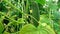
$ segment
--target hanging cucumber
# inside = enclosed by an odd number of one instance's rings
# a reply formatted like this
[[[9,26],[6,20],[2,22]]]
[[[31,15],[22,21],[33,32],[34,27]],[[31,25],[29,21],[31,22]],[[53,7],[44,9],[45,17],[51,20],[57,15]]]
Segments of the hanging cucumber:
[[[38,4],[36,2],[31,2],[31,4],[30,4],[30,13],[31,13],[31,15],[35,18],[35,19],[32,18],[32,21],[34,25],[37,27],[38,26],[38,22],[37,21],[39,21],[39,17],[40,17],[39,15],[41,14],[39,13],[39,7]],[[35,19],[37,19],[35,20]],[[38,20],[36,21],[36,20]]]

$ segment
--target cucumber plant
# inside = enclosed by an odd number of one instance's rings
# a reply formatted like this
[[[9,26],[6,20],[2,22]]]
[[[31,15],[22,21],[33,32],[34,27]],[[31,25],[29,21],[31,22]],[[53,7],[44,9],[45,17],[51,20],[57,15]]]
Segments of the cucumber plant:
[[[0,0],[0,34],[60,34],[60,16],[59,12],[60,14],[60,8],[59,10],[60,5],[60,1],[59,3],[60,0],[4,0]]]

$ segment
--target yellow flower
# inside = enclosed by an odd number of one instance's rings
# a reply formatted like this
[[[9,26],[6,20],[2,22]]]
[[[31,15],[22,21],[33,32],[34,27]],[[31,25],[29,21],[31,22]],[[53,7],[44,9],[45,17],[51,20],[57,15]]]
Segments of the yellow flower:
[[[30,10],[30,13],[32,13],[32,10]]]

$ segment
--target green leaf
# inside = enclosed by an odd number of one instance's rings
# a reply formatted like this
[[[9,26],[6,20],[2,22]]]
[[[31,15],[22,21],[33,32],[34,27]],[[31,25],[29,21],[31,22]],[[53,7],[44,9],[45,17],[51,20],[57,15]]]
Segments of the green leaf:
[[[47,34],[55,34],[54,30],[48,25],[46,23],[42,23],[38,26],[38,30],[40,30],[43,34],[46,33]],[[43,32],[44,32],[44,33],[43,33]]]
[[[5,31],[3,34],[10,34],[10,33]]]
[[[56,11],[54,11],[52,15],[53,15],[53,19],[60,19],[60,12]]]
[[[50,25],[52,24],[50,24],[51,20],[48,20],[50,19],[46,16],[48,15],[40,15],[40,21],[38,22],[42,23],[46,23]]]
[[[29,24],[26,25],[21,29],[20,34],[30,34],[35,31],[36,31],[36,29],[33,25]]]
[[[4,29],[3,25],[0,21],[0,33],[2,33]]]
[[[41,4],[44,5],[46,3],[45,0],[36,0],[36,2]]]
[[[45,25],[47,26],[39,25],[37,28],[35,27],[31,24],[28,24],[26,25],[21,29],[20,34],[55,34],[55,33],[52,28],[49,27],[51,26]]]
[[[55,3],[51,3],[49,6],[50,9],[54,11],[56,11],[58,7]]]

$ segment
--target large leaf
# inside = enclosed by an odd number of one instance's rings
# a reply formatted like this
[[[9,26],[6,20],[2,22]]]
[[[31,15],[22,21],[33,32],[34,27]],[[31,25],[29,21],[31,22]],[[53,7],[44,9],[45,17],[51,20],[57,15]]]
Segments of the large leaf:
[[[33,25],[29,24],[26,25],[21,29],[20,34],[30,34],[35,31],[36,31],[36,29]]]
[[[38,28],[36,28],[32,25],[30,24],[25,25],[22,29],[21,28],[20,34],[55,34],[55,32],[51,29],[53,28],[49,28],[51,27],[47,25],[45,26],[41,26],[43,25],[38,26]]]
[[[54,30],[48,25],[46,23],[42,23],[38,26],[38,30],[40,30],[43,34],[46,33],[46,34],[55,34]],[[45,32],[44,31],[45,31]],[[43,32],[44,32],[44,33]]]
[[[10,33],[5,31],[3,34],[10,34]]]

